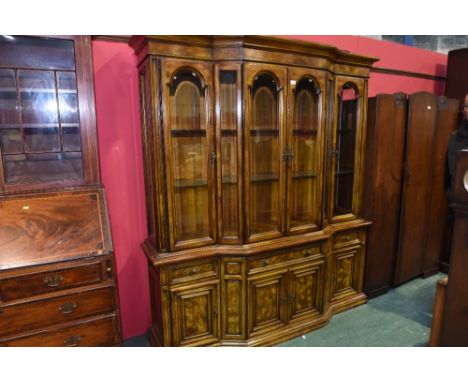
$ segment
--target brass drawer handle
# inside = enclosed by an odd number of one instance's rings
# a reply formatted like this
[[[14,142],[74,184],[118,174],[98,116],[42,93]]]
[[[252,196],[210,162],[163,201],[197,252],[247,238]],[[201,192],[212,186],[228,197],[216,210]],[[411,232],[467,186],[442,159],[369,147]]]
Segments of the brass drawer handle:
[[[77,304],[75,303],[69,302],[65,302],[63,305],[58,308],[58,309],[61,313],[65,315],[73,313],[77,307]]]
[[[49,287],[59,287],[61,282],[63,281],[63,276],[57,275],[52,275],[54,276],[45,277],[44,280],[44,284],[45,284]]]
[[[64,341],[65,346],[70,347],[74,347],[78,345],[81,340],[81,337],[73,336],[67,337]]]
[[[262,265],[264,266],[268,266],[270,263],[270,259],[265,259],[262,261]]]
[[[351,236],[347,235],[346,237],[345,235],[345,240],[347,241],[351,240]]]
[[[189,275],[194,275],[199,272],[199,268],[197,267],[192,268],[189,272]]]
[[[312,251],[308,250],[305,252],[305,256],[311,256],[312,255]]]

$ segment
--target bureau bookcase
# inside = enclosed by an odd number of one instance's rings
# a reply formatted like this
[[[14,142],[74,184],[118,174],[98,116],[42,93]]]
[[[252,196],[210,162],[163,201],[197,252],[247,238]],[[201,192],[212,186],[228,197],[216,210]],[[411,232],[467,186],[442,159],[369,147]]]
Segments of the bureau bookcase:
[[[368,73],[375,59],[348,53],[328,46],[262,36],[135,36],[129,41],[138,58],[144,152],[149,238],[142,244],[148,259],[152,311],[151,344],[167,346],[237,345],[272,345],[324,325],[334,313],[363,303],[367,300],[362,288],[367,222],[361,216]]]

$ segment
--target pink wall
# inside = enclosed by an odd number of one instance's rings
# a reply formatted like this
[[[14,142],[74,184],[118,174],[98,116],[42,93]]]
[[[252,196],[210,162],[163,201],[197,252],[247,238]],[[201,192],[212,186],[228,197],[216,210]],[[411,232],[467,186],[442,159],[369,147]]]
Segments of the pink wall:
[[[93,45],[96,104],[101,168],[102,179],[106,188],[119,280],[119,291],[123,333],[125,339],[145,333],[150,325],[150,311],[148,281],[146,261],[140,245],[147,235],[140,122],[137,63],[134,54],[127,44],[114,42],[94,41]],[[402,70],[440,76],[445,76],[447,56],[423,50],[362,37],[348,36],[284,36],[333,45],[351,52],[381,58],[376,67]],[[442,95],[444,82],[410,77],[377,73],[372,73],[369,83],[369,96],[382,93],[427,91]]]
[[[124,339],[144,333],[150,325],[150,311],[147,269],[145,257],[140,245],[147,235],[140,119],[137,62],[132,49],[125,44],[111,42],[93,41],[93,59],[98,132],[102,180],[106,189],[118,274],[120,305]]]

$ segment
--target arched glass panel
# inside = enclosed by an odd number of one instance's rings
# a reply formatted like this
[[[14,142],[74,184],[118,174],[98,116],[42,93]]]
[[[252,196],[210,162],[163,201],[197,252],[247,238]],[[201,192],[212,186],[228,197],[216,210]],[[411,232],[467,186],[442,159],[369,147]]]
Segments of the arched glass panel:
[[[206,237],[210,235],[208,188],[208,167],[206,119],[205,101],[203,87],[201,81],[196,73],[188,70],[173,75],[170,91],[171,98],[170,107],[171,149],[171,156],[174,196],[175,238],[177,242]]]
[[[278,230],[279,218],[279,207],[278,203],[279,191],[279,141],[278,100],[278,83],[270,74],[261,74],[255,78],[252,88],[252,97],[250,135],[250,208],[251,223],[250,234],[256,234]]]
[[[317,165],[318,161],[317,142],[317,134],[319,127],[319,89],[315,83],[311,78],[304,78],[297,84],[294,96],[294,107],[292,141],[292,151],[293,157],[291,167],[292,171],[291,192],[290,228],[317,223],[319,207],[317,200]]]

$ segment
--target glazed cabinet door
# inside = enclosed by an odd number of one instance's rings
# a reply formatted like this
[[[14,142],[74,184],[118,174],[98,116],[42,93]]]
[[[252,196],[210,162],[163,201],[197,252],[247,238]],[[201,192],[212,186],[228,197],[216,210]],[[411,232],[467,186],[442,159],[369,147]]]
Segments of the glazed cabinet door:
[[[332,222],[336,222],[355,218],[359,215],[360,202],[362,191],[362,178],[363,156],[361,152],[365,133],[364,129],[365,125],[364,116],[366,112],[365,107],[366,93],[365,80],[345,77],[336,77],[335,88],[335,115],[332,135],[331,162],[331,201],[330,216],[332,216]]]
[[[287,268],[271,273],[262,273],[256,276],[252,276],[248,281],[248,334],[252,335],[284,326],[287,322]]]
[[[99,181],[99,172],[95,125],[94,93],[92,84],[91,41],[89,36],[49,37],[27,36],[2,36],[0,40],[0,192],[11,193],[16,192],[94,184]]]
[[[287,75],[287,69],[280,66],[252,64],[245,64],[245,87],[244,91],[246,96],[245,111],[245,166],[246,170],[245,183],[245,214],[247,218],[247,238],[249,242],[253,242],[278,237],[284,234],[285,180],[285,164],[287,157],[285,150],[285,91]]]
[[[289,321],[320,314],[322,312],[323,302],[324,264],[323,260],[305,265],[301,265],[290,268],[289,277],[289,293],[288,297],[290,301]]]
[[[326,89],[326,81],[325,72],[316,71],[308,69],[290,68],[289,73],[287,147],[286,151],[287,175],[287,192],[286,229],[288,233],[299,233],[316,230],[320,225],[322,197],[321,191],[322,183],[323,132],[325,131]]]
[[[220,242],[224,244],[236,244],[242,242],[243,223],[242,206],[242,111],[241,64],[217,64],[215,68],[215,84],[217,97],[216,102],[216,135],[218,164],[217,169],[217,175],[218,229]]]
[[[167,189],[170,250],[177,250],[201,246],[214,243],[216,238],[215,177],[216,154],[214,144],[214,133],[212,123],[212,65],[207,63],[164,60],[162,64],[163,103],[166,173],[166,185]]]
[[[203,346],[218,342],[219,324],[219,291],[218,280],[196,285],[188,285],[171,289],[171,305],[173,346]]]

